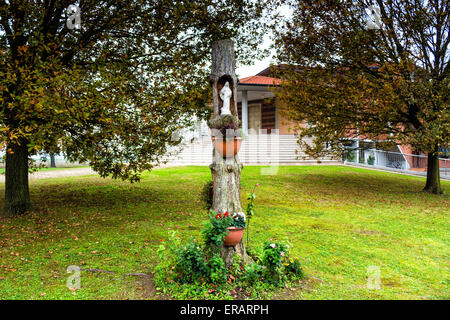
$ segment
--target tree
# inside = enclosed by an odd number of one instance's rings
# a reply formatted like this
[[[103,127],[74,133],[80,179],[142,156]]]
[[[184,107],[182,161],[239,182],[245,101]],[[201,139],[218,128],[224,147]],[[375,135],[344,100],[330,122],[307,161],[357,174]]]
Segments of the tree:
[[[3,147],[6,152],[6,170],[4,215],[19,214],[31,209],[28,187],[28,159],[30,155],[57,145],[61,148],[54,153],[63,152],[69,161],[87,162],[103,177],[109,176],[134,181],[139,180],[139,172],[150,169],[158,163],[169,147],[180,142],[171,140],[176,129],[190,126],[194,115],[201,118],[206,116],[208,98],[207,65],[212,41],[225,38],[235,38],[240,45],[239,57],[242,62],[251,56],[250,48],[255,48],[258,42],[255,25],[262,12],[262,6],[250,0],[227,1],[205,0],[200,1],[166,0],[150,1],[138,0],[128,1],[98,0],[78,1],[4,1],[0,2],[0,134]]]
[[[55,154],[54,153],[50,153],[52,154],[49,154],[50,158],[50,167],[52,168],[56,168]]]
[[[232,150],[226,150],[224,158],[214,147],[213,152],[213,162],[210,166],[213,184],[213,193],[211,210],[217,213],[243,214],[240,196],[240,188],[242,165],[237,154],[232,156]],[[235,72],[235,59],[234,44],[232,40],[226,39],[227,40],[215,41],[212,46],[212,71],[210,77],[210,82],[212,87],[213,99],[213,109],[214,109],[212,122],[219,121],[228,115],[221,114],[221,110],[223,103],[219,97],[222,88],[228,85],[231,93],[229,103],[229,108],[232,116],[237,119],[238,115],[236,95],[237,97],[237,78]],[[233,264],[235,253],[239,256],[244,263],[248,260],[242,239],[238,245],[229,247],[223,246],[221,250],[221,255],[227,267]],[[227,139],[233,140],[237,133],[235,129],[229,129],[224,135],[215,128],[211,127],[213,136],[217,139],[224,141]]]
[[[370,1],[360,0],[289,1],[293,8],[293,16],[275,29],[278,58],[287,64],[279,74],[284,79],[280,96],[284,102],[286,115],[298,123],[308,121],[308,128],[299,128],[301,137],[314,136],[315,146],[304,145],[309,155],[318,156],[328,152],[342,154],[342,138],[359,136],[374,140],[382,145],[402,143],[408,144],[428,154],[427,182],[424,191],[438,194],[443,192],[440,186],[438,149],[448,145],[450,124],[449,99],[449,37],[449,1],[408,0]]]

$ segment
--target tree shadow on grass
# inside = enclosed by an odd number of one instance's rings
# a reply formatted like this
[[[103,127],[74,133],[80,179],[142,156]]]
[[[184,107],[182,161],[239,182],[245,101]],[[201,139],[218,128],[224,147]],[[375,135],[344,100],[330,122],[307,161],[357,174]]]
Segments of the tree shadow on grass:
[[[70,237],[70,234],[81,234],[88,235],[93,232],[99,231],[103,228],[119,232],[120,228],[130,223],[153,223],[171,221],[184,221],[192,218],[193,213],[202,212],[202,205],[200,201],[200,186],[198,190],[198,195],[194,192],[180,192],[175,183],[171,186],[161,186],[149,184],[130,184],[126,182],[114,181],[108,179],[102,180],[97,177],[76,179],[72,181],[30,184],[30,190],[33,209],[30,213],[16,217],[0,220],[0,233],[4,239],[0,238],[0,245],[21,245],[17,242],[26,243],[27,239],[43,241],[50,238],[54,239]],[[179,214],[183,211],[190,210],[190,214]],[[2,200],[0,207],[4,206]]]
[[[109,179],[101,180],[97,178],[95,179],[85,180],[74,183],[70,183],[64,182],[59,184],[43,185],[35,185],[30,188],[32,200],[35,207],[41,206],[51,208],[61,207],[84,208],[95,209],[100,210],[104,209],[121,208],[143,204],[156,205],[180,204],[186,202],[186,196],[194,197],[191,192],[187,194],[178,192],[169,187],[157,187],[147,184],[136,183],[132,184],[120,181],[113,181]],[[191,198],[188,202],[192,202]],[[198,195],[200,197],[200,190]]]

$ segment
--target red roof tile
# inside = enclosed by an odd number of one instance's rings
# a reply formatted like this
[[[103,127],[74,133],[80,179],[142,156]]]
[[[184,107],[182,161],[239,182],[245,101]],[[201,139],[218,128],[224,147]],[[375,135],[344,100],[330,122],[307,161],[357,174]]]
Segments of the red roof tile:
[[[251,77],[246,77],[239,80],[240,85],[241,84],[258,85],[280,85],[281,83],[281,79],[263,76],[249,76]]]

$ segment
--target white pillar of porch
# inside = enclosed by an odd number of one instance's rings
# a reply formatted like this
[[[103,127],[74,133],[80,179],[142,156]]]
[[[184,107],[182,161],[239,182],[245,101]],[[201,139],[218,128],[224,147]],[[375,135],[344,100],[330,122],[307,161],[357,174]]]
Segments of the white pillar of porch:
[[[357,127],[356,131],[357,129],[356,144],[356,158],[355,156],[356,164],[360,163],[359,162],[359,144],[360,146],[359,141],[360,139],[359,134],[359,130]]]
[[[278,109],[278,99],[276,99],[275,102],[275,129],[279,130],[277,129],[279,129],[278,120],[279,122]]]
[[[248,94],[247,96],[248,91],[247,90],[243,90],[242,93],[242,101],[241,105],[242,109],[242,127],[246,135],[247,133],[248,135]]]

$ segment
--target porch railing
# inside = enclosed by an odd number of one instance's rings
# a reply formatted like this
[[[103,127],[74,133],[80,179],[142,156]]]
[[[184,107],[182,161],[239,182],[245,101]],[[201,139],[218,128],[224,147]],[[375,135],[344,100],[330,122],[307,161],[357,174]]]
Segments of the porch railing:
[[[428,157],[424,155],[405,154],[397,152],[369,149],[367,150],[347,150],[344,161],[345,163],[364,166],[383,168],[397,171],[401,171],[421,175],[426,175],[427,171]],[[444,158],[439,158],[439,162],[440,176],[446,178],[450,178],[450,159]],[[359,157],[356,156],[356,152],[358,152]]]

